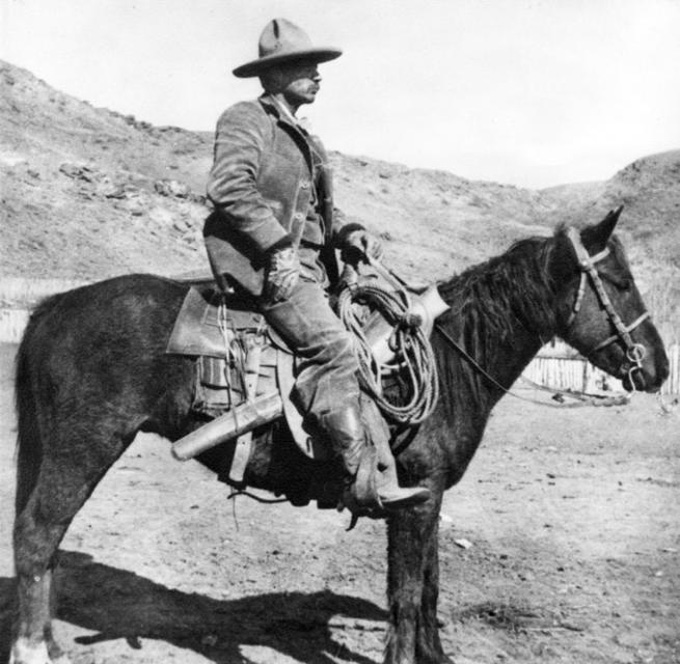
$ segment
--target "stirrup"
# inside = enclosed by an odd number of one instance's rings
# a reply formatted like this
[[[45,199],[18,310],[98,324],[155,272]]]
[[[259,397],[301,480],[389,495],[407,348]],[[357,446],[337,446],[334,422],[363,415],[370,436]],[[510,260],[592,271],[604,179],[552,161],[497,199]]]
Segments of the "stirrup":
[[[357,516],[369,516],[373,518],[382,518],[387,512],[410,507],[422,503],[429,499],[430,493],[429,489],[423,487],[403,488],[398,485],[395,479],[392,489],[392,496],[388,491],[382,492],[378,487],[378,477],[380,473],[377,467],[377,451],[375,447],[369,445],[362,452],[354,482],[345,489],[341,503]]]
[[[383,507],[378,494],[376,478],[377,470],[377,449],[371,445],[362,449],[357,472],[351,483],[345,488],[342,498],[342,504],[354,514],[365,516],[375,516],[376,511],[382,514]]]

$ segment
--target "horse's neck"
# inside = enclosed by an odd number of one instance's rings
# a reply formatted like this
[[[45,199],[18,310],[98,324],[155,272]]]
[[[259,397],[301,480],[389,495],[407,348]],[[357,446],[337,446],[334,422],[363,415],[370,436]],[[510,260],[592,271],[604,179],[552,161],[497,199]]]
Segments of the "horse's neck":
[[[490,408],[518,378],[543,344],[549,341],[555,334],[554,314],[554,296],[545,277],[540,270],[536,252],[542,251],[543,245],[537,242],[532,248],[527,244],[524,253],[519,247],[498,258],[471,270],[449,283],[450,290],[444,297],[459,314],[453,317],[453,327],[459,342],[472,359],[460,358],[460,365],[469,375],[469,379],[481,398]],[[487,278],[492,271],[493,279]],[[504,259],[510,264],[507,268]]]
[[[513,343],[500,349],[497,355],[498,361],[497,368],[499,384],[507,389],[517,380],[538,352],[543,344],[539,336],[521,329],[513,338]],[[496,400],[506,392],[499,390]]]
[[[518,325],[514,334],[510,334],[505,342],[493,344],[493,348],[479,349],[472,356],[481,368],[473,367],[473,379],[477,384],[479,393],[485,395],[483,401],[490,409],[511,387],[520,376],[537,353],[542,344],[539,336]]]

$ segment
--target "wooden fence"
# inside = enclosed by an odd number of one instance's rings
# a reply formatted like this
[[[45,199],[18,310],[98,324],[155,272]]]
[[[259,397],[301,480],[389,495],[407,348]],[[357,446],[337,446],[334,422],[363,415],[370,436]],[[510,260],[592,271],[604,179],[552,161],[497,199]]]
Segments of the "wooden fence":
[[[53,294],[69,290],[86,284],[86,281],[69,279],[32,279],[20,277],[8,277],[2,276],[0,280],[0,343],[18,343],[20,340],[30,315],[29,309],[34,306],[42,299]]]
[[[668,351],[670,366],[670,375],[668,380],[662,389],[662,393],[669,394],[680,394],[680,344],[675,343],[668,347]]]
[[[32,279],[20,277],[4,277],[0,278],[0,303],[2,307],[13,308],[11,307],[21,308],[21,305],[31,305],[48,296],[84,285],[88,282],[82,280],[64,279]]]
[[[22,309],[0,309],[0,343],[18,343],[20,340],[29,317],[29,311]]]
[[[584,358],[576,353],[566,345],[557,343],[546,346],[529,365],[523,374],[528,380],[546,387],[584,392],[623,391],[622,383],[595,367]],[[666,347],[669,360],[670,374],[668,379],[662,388],[662,394],[680,394],[680,344],[674,343]]]

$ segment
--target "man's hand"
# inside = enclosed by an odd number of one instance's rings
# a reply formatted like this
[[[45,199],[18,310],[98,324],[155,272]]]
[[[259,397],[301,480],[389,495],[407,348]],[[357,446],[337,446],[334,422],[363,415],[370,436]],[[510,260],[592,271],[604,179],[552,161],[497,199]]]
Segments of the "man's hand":
[[[299,279],[301,267],[297,250],[293,247],[288,246],[270,253],[266,274],[263,296],[267,302],[275,303],[289,298]]]
[[[343,262],[357,263],[358,261],[367,257],[374,259],[380,259],[383,253],[383,248],[381,242],[373,235],[368,232],[364,229],[358,229],[351,232],[347,237],[345,241],[342,253]]]

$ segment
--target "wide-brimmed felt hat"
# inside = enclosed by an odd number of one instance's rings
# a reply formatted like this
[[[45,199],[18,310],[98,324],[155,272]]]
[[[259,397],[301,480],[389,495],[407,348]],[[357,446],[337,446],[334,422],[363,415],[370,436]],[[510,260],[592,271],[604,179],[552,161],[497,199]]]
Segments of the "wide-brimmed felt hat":
[[[259,44],[259,57],[254,60],[240,66],[233,70],[234,75],[241,78],[257,76],[270,67],[290,61],[299,60],[316,63],[326,62],[339,57],[342,53],[341,49],[330,47],[314,47],[308,35],[299,27],[286,19],[278,18],[269,22],[265,27],[260,37]]]

